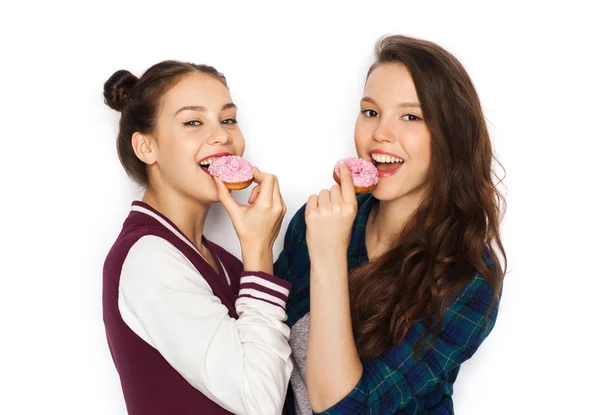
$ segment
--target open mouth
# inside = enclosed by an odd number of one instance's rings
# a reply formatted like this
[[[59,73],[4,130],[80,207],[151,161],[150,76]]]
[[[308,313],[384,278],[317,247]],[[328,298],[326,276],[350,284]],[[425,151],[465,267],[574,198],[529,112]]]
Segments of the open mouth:
[[[208,170],[211,164],[215,161],[221,157],[232,155],[231,153],[218,153],[207,157],[201,160],[198,164],[203,171],[208,174],[209,174]]]
[[[387,177],[392,175],[396,173],[404,163],[404,159],[388,153],[372,152],[371,157],[373,163],[377,169],[380,177]]]

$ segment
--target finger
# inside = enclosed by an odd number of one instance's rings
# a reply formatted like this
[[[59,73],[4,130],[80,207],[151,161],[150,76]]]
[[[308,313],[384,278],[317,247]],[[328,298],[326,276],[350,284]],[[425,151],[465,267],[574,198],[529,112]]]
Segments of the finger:
[[[257,167],[253,166],[253,181],[260,184],[264,179],[266,175],[266,174],[260,171]]]
[[[341,194],[343,199],[345,203],[351,203],[356,201],[355,191],[352,176],[349,168],[345,163],[341,163],[339,167],[340,172],[341,186]]]
[[[318,205],[318,196],[313,194],[309,198],[306,204],[305,213],[305,215],[313,211],[313,210],[317,209]]]
[[[260,192],[260,184],[259,186],[255,186],[252,190],[251,194],[248,200],[248,204],[250,204],[250,205],[254,203]]]
[[[334,203],[342,203],[343,201],[340,185],[334,185],[333,187],[332,185],[330,192],[331,198],[331,202]]]
[[[257,197],[256,201],[266,204],[273,204],[274,175],[264,174],[260,177],[259,187],[261,188]]]
[[[331,202],[330,192],[325,189],[320,192],[318,199],[318,203],[319,207],[326,206],[330,204]]]
[[[278,178],[274,175],[273,176],[274,179],[273,184],[273,204],[276,205],[281,205],[283,204],[283,200],[281,195],[279,186],[278,182]]]
[[[241,206],[233,197],[230,192],[230,191],[221,180],[214,176],[214,180],[217,188],[217,192],[219,200],[230,214],[235,211],[235,209]]]

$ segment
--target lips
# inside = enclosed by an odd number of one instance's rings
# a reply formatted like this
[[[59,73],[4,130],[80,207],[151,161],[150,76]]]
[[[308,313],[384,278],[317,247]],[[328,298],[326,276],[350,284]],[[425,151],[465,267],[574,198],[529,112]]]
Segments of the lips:
[[[391,165],[376,166],[378,173],[378,177],[381,178],[388,177],[393,175],[403,166],[400,164],[395,166]]]

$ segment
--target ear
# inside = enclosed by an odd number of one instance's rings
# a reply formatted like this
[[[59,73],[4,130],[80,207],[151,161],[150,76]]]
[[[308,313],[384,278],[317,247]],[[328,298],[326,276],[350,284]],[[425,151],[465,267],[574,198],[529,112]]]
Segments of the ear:
[[[143,134],[136,131],[132,136],[132,146],[135,153],[138,158],[146,164],[149,165],[156,163],[157,159],[157,153],[156,144],[154,140],[148,135]]]

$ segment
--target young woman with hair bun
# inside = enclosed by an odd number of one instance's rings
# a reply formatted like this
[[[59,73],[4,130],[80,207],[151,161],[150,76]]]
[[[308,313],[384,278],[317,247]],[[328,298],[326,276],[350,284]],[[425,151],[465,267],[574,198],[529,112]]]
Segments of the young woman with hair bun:
[[[116,71],[103,86],[106,105],[121,113],[117,143],[117,152],[123,166],[131,178],[144,187],[143,200],[133,202],[122,229],[106,259],[103,276],[103,314],[110,351],[119,374],[128,412],[132,415],[223,414],[281,414],[292,367],[285,308],[291,284],[274,276],[272,248],[286,210],[276,177],[254,169],[251,173],[256,184],[247,206],[239,204],[220,180],[212,177],[208,171],[210,164],[222,158],[242,156],[246,145],[236,119],[237,108],[233,102],[224,76],[213,67],[165,60],[149,68],[139,79],[127,70]],[[203,232],[210,205],[220,201],[229,213],[241,245],[242,261],[205,237]]]

